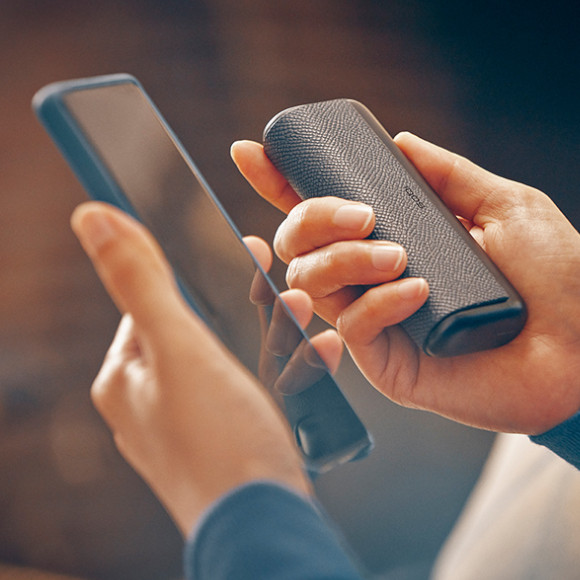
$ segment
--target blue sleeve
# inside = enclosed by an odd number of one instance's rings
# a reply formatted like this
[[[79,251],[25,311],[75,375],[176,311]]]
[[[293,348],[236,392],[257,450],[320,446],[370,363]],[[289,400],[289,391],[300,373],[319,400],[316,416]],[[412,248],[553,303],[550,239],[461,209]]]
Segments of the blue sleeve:
[[[239,487],[216,502],[206,513],[186,544],[185,555],[185,570],[187,580],[223,580],[227,579],[246,580],[360,580],[360,576],[349,557],[338,535],[315,504],[278,484],[267,482],[256,482]]]
[[[580,411],[567,420],[541,435],[529,436],[532,441],[548,448],[574,466],[580,470]]]

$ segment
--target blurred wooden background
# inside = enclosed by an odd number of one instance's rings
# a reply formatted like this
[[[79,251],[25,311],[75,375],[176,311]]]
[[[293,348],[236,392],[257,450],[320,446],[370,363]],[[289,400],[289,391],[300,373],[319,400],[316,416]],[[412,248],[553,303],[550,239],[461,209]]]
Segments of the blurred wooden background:
[[[159,106],[243,232],[271,238],[282,216],[256,198],[229,161],[229,143],[238,138],[258,138],[269,117],[289,105],[337,97],[353,97],[367,104],[393,134],[404,128],[466,155],[495,172],[535,185],[550,194],[575,224],[580,222],[579,182],[578,49],[574,2],[551,2],[549,11],[521,1],[508,3],[402,0],[281,0],[100,0],[0,0],[0,562],[95,579],[179,579],[181,571],[181,540],[160,506],[116,453],[107,432],[90,406],[88,391],[119,318],[68,228],[69,213],[86,196],[32,115],[29,102],[37,88],[55,80],[126,71],[138,77]],[[318,482],[319,495],[370,572],[396,578],[423,578],[478,474],[492,437],[424,414],[399,409],[374,393],[347,361],[338,378],[378,440],[372,458],[333,473]],[[0,570],[0,578],[32,578],[31,574]]]

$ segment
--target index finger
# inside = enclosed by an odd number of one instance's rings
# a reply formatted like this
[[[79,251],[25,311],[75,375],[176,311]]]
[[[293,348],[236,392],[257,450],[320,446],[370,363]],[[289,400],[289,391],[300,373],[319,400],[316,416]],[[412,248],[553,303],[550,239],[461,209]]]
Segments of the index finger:
[[[301,199],[288,182],[273,165],[264,152],[263,146],[256,142],[246,140],[233,143],[230,150],[231,157],[241,173],[258,194],[274,206],[287,214],[294,206],[300,203]]]

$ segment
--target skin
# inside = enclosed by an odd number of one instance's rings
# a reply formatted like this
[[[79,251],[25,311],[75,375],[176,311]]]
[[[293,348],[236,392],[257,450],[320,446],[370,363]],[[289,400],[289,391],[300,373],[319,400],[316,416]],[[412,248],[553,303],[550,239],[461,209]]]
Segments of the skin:
[[[265,156],[259,143],[240,142],[231,147],[235,163],[258,192],[288,215],[276,235],[275,250],[288,264],[289,290],[283,298],[301,324],[307,325],[314,310],[335,326],[363,373],[377,389],[393,400],[407,406],[426,409],[477,427],[510,432],[541,433],[575,413],[580,406],[580,305],[580,236],[544,193],[491,174],[460,157],[405,133],[396,138],[399,146],[517,288],[528,305],[529,319],[521,335],[508,345],[492,351],[448,359],[432,359],[420,353],[397,324],[418,309],[429,295],[425,280],[397,280],[407,264],[404,250],[395,244],[366,240],[375,222],[370,209],[331,197],[302,202]],[[182,300],[165,257],[148,231],[122,212],[104,204],[90,202],[79,207],[72,216],[72,226],[123,318],[91,391],[94,404],[111,429],[120,452],[157,494],[185,536],[215,500],[239,485],[260,479],[275,480],[307,496],[313,493],[287,423],[265,388],[235,359]],[[331,369],[337,368],[342,344],[336,332],[328,331],[312,340],[319,354]],[[268,246],[261,240],[249,237],[245,242],[266,269],[272,259]]]
[[[184,535],[188,534],[204,510],[219,497],[239,485],[260,479],[277,481],[305,495],[312,494],[310,483],[303,470],[290,428],[269,394],[208,329],[184,302],[175,284],[171,270],[156,242],[145,228],[117,209],[97,202],[89,202],[76,209],[72,217],[72,226],[106,288],[123,315],[119,328],[91,390],[93,402],[111,429],[120,452],[150,486],[165,506]],[[341,342],[334,331],[327,331],[314,340],[317,350],[330,367],[336,367],[340,358]],[[283,296],[299,322],[307,325],[312,315],[312,303],[303,291],[291,291]],[[270,249],[261,239],[249,238],[246,243],[266,268],[271,261]]]
[[[403,249],[389,243],[367,240],[375,222],[369,207],[335,198],[315,198],[303,202],[266,157],[260,144],[246,140],[232,145],[232,158],[243,175],[261,196],[288,215],[277,231],[274,246],[277,253],[288,265],[287,280],[290,287],[302,289],[312,296],[316,313],[336,327],[357,365],[371,383],[388,398],[404,406],[428,410],[463,423],[490,430],[534,434],[544,432],[579,411],[580,398],[580,236],[549,198],[537,189],[493,175],[464,158],[404,132],[395,138],[397,144],[517,289],[528,306],[528,320],[521,334],[508,345],[494,350],[447,359],[433,359],[421,353],[397,325],[423,305],[429,291],[425,280],[397,280],[407,264]],[[362,285],[374,285],[366,292]]]

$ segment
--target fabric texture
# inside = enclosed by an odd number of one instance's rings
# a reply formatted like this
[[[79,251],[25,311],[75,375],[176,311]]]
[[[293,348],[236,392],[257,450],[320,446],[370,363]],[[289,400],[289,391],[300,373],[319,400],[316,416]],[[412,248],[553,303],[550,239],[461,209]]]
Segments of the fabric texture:
[[[545,446],[571,464],[580,470],[580,411],[570,418],[548,431],[542,434],[529,437],[534,443]]]
[[[220,580],[224,579],[247,580],[361,580],[361,576],[348,556],[348,549],[319,507],[311,501],[276,483],[270,482],[256,482],[239,487],[220,499],[206,512],[187,543],[185,553],[185,571],[188,580]]]
[[[580,412],[546,433],[535,436],[501,435],[482,476],[464,512],[441,554],[433,573],[433,580],[541,578],[548,577],[575,578],[580,565],[580,553],[576,540],[580,531],[575,507],[580,505],[580,417]],[[214,503],[203,516],[187,543],[185,551],[185,571],[188,580],[271,580],[359,580],[363,577],[349,555],[348,547],[318,504],[275,482],[261,481],[238,487]]]

